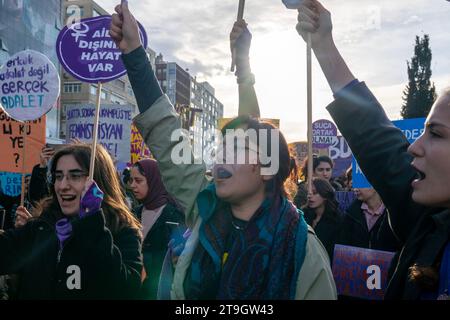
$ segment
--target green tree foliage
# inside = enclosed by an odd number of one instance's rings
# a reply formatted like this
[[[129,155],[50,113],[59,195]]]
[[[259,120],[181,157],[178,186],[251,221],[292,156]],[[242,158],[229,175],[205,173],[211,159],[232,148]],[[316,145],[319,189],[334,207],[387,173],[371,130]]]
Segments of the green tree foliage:
[[[432,105],[436,99],[435,86],[430,79],[432,74],[431,67],[432,53],[429,44],[429,36],[425,34],[423,38],[416,36],[416,41],[414,51],[414,55],[411,60],[407,62],[409,83],[403,92],[403,99],[404,103],[401,110],[401,115],[404,119],[411,118],[427,117]]]

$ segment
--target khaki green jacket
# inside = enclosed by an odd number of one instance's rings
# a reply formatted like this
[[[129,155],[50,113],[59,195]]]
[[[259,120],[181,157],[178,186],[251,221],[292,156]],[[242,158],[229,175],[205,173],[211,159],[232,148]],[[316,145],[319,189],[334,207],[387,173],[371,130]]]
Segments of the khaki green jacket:
[[[205,174],[206,168],[202,161],[193,157],[190,141],[186,131],[181,137],[177,133],[181,128],[181,121],[166,95],[157,100],[146,112],[137,116],[134,121],[150,150],[157,160],[163,182],[168,192],[176,198],[185,210],[186,224],[192,229],[192,233],[187,242],[184,250],[178,260],[175,270],[171,293],[172,299],[185,299],[183,288],[184,280],[199,238],[198,231],[201,223],[196,202],[197,195],[210,183]],[[336,289],[330,266],[330,262],[327,253],[312,229],[309,226],[306,248],[306,256],[297,281],[296,299],[337,299]],[[172,153],[177,156],[184,155],[186,160],[190,160],[190,164],[175,164],[172,160]]]

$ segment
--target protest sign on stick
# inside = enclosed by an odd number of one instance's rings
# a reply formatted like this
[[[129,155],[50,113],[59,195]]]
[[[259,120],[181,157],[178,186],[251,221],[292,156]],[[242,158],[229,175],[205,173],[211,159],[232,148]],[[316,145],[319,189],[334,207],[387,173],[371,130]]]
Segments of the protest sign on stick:
[[[237,17],[237,21],[238,21],[243,19],[245,4],[245,0],[239,0],[238,12]],[[236,50],[237,49],[233,48],[232,55],[231,72],[234,72],[235,70],[235,66]]]
[[[313,151],[312,141],[313,137],[312,136],[312,74],[311,51],[311,35],[309,32],[307,35],[307,129],[308,151],[308,166],[307,170],[308,174],[308,192],[312,192],[312,184],[313,168],[312,149]]]
[[[307,50],[307,57],[306,61],[307,67],[307,129],[308,151],[308,164],[307,171],[308,191],[311,192],[312,184],[313,167],[312,154],[313,147],[312,144],[312,86],[312,75],[311,52],[311,34],[308,32],[306,41],[307,43],[306,52]],[[283,4],[289,9],[296,9],[302,4],[303,0],[282,0]]]
[[[74,139],[88,143],[94,140],[94,134],[95,126],[94,124],[97,120],[98,132],[97,130],[98,143],[102,144],[116,162],[121,162],[128,163],[130,158],[130,138],[131,132],[130,128],[132,117],[131,105],[104,104],[99,111],[99,117],[96,121],[96,108],[94,104],[84,104],[82,105],[70,105],[66,106],[66,121],[67,143]]]
[[[94,125],[93,130],[94,128],[92,147],[90,163],[89,178],[89,180],[93,180],[94,170],[95,161],[96,147],[98,139],[98,127],[99,119],[101,96],[102,84],[100,81],[98,84],[96,103],[95,114]]]
[[[36,51],[30,50],[24,50],[13,55],[0,69],[0,86],[1,90],[0,105],[8,116],[20,122],[25,122],[24,127],[21,133],[22,147],[22,189],[20,206],[23,206],[24,201],[25,159],[26,150],[25,143],[26,132],[28,132],[30,127],[28,121],[38,119],[50,111],[57,101],[60,91],[60,87],[59,74],[52,62],[44,55]]]
[[[0,144],[1,155],[0,160],[0,172],[22,173],[22,171],[27,174],[31,173],[34,165],[39,162],[39,155],[43,146],[45,145],[45,132],[46,118],[45,116],[33,121],[29,121],[27,126],[25,123],[16,121],[7,116],[1,109],[0,111],[0,137],[1,135]],[[27,149],[26,151],[27,155],[25,161],[22,157],[22,151],[25,147],[25,144]],[[26,164],[24,170],[22,170],[22,163]]]
[[[35,120],[41,117],[51,110],[56,103],[60,92],[60,84],[58,71],[50,60],[44,55],[36,51],[30,50],[26,50],[17,53],[10,58],[5,63],[0,69],[0,105],[8,116],[18,121],[26,121]]]
[[[22,167],[21,186],[21,194],[20,205],[22,206],[24,205],[25,193],[25,157],[26,153],[25,150],[25,146],[22,150]],[[29,128],[30,124],[27,122],[25,123],[26,129],[28,128]],[[27,130],[25,130],[25,131],[22,136],[25,142],[25,135]]]
[[[109,30],[111,23],[112,16],[99,16],[80,20],[79,22],[63,28],[59,34],[57,40],[57,52],[58,58],[66,71],[76,78],[84,82],[93,83],[97,83],[97,93],[93,140],[92,141],[91,158],[89,174],[89,178],[92,179],[94,170],[99,116],[100,110],[102,83],[108,82],[126,75],[126,70],[121,59],[121,53],[118,49],[114,41],[109,34]],[[141,42],[145,49],[147,46],[147,37],[145,31],[140,23],[138,23]]]

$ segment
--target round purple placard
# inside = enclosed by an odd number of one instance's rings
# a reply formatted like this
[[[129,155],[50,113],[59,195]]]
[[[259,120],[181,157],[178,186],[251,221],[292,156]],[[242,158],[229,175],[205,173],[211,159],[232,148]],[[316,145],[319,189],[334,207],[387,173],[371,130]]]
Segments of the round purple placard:
[[[325,119],[315,121],[312,125],[313,129],[313,147],[318,149],[327,148],[333,144],[337,138],[337,129],[334,123],[330,121]]]
[[[127,73],[121,59],[121,53],[109,33],[111,21],[111,16],[98,16],[98,17],[83,19],[79,22],[63,28],[59,34],[57,39],[56,46],[57,55],[60,62],[66,71],[79,80],[90,83],[107,82],[123,76]],[[145,30],[140,23],[138,22],[141,41],[145,49],[147,46],[147,38]]]

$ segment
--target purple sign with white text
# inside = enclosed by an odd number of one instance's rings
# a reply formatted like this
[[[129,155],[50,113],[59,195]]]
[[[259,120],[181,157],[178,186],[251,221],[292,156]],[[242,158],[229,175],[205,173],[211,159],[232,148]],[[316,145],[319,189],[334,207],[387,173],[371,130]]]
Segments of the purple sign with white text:
[[[66,71],[79,80],[90,83],[107,82],[125,75],[126,71],[121,58],[121,53],[114,41],[109,34],[109,30],[111,22],[111,16],[100,16],[98,17],[83,19],[79,22],[63,28],[57,37],[56,47],[58,58]],[[141,41],[145,49],[147,46],[147,37],[145,31],[138,22]]]
[[[313,122],[312,127],[313,135],[312,133],[313,139],[313,147],[318,149],[327,148],[332,145],[336,143],[337,137],[337,126],[331,121],[323,119]]]

